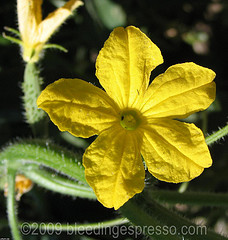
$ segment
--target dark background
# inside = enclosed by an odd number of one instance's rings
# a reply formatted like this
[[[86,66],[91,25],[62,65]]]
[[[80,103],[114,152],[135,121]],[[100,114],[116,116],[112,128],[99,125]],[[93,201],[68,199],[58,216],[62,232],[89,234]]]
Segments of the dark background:
[[[203,129],[205,115],[207,119],[207,133],[211,133],[226,124],[227,120],[228,92],[228,66],[227,62],[228,52],[228,1],[216,0],[212,1],[204,0],[162,0],[158,1],[146,0],[84,0],[85,5],[78,10],[60,29],[51,39],[50,42],[59,44],[68,49],[69,53],[63,53],[57,50],[46,50],[45,56],[39,64],[44,82],[44,87],[62,77],[67,78],[72,78],[76,77],[100,85],[95,76],[95,61],[98,53],[114,27],[133,25],[138,27],[147,34],[150,39],[160,48],[164,58],[164,64],[160,66],[152,73],[151,80],[159,73],[163,72],[173,64],[192,61],[200,65],[210,68],[216,72],[217,97],[215,103],[205,112],[195,114],[186,121],[191,121]],[[20,55],[19,47],[0,37],[0,143],[2,147],[18,138],[28,138],[32,136],[30,129],[24,120],[23,109],[21,102],[22,92],[20,87],[23,79],[24,64]],[[20,220],[24,221],[47,222],[92,222],[110,219],[119,214],[112,210],[103,208],[99,203],[80,199],[75,199],[50,192],[35,186],[32,191],[22,197],[18,210]],[[210,148],[214,164],[199,177],[191,182],[189,190],[200,191],[227,192],[228,180],[227,174],[228,160],[227,141],[221,141]],[[210,227],[227,233],[225,228],[220,229],[227,221],[228,215],[224,209],[208,208],[181,208],[175,207],[185,215],[193,219],[197,217],[203,219]],[[17,28],[16,1],[10,0],[2,0],[0,10],[0,31],[4,31],[3,26]],[[1,191],[0,200],[0,236],[9,237],[9,229],[7,228],[5,199]],[[83,151],[72,146],[61,138],[57,129],[50,123],[51,134],[50,138],[55,142],[66,146],[74,151]],[[57,0],[45,0],[42,8],[44,17],[61,3]],[[62,236],[30,236],[25,239],[91,239],[88,237]],[[156,186],[163,189],[177,189],[179,185],[162,183],[157,181]],[[112,236],[93,236],[94,239],[112,239]],[[89,143],[93,139],[88,139]]]

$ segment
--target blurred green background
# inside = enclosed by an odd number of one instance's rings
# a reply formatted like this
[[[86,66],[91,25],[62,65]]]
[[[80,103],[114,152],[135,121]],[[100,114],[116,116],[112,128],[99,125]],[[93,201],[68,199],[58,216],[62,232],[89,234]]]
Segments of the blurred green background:
[[[227,121],[228,111],[228,79],[227,75],[228,65],[227,61],[228,51],[228,0],[162,0],[158,1],[146,0],[84,0],[84,4],[60,29],[51,39],[50,42],[59,44],[68,49],[69,53],[63,53],[56,50],[46,50],[45,56],[39,64],[41,69],[41,74],[44,79],[44,87],[62,77],[69,78],[80,78],[100,86],[95,76],[95,61],[98,53],[114,27],[133,25],[139,27],[160,48],[164,58],[164,64],[153,71],[151,78],[164,71],[173,64],[191,61],[203,66],[210,68],[216,72],[217,96],[215,103],[205,112],[194,114],[188,120],[210,133],[225,125]],[[28,138],[32,136],[28,125],[24,122],[23,109],[21,102],[22,92],[20,86],[23,79],[24,64],[20,55],[19,47],[0,37],[0,143],[2,147],[20,138]],[[106,220],[114,217],[118,214],[112,210],[103,208],[99,203],[80,199],[74,199],[50,192],[35,186],[32,191],[22,197],[18,209],[19,219],[23,221],[56,222],[89,222]],[[227,141],[222,141],[210,147],[214,164],[210,169],[206,169],[202,176],[192,181],[189,186],[190,190],[199,191],[228,192],[228,160]],[[184,207],[175,206],[174,208],[192,219],[200,220],[220,232],[228,233],[227,221],[228,212],[223,209],[210,208]],[[17,28],[16,0],[1,0],[0,15],[0,28],[2,33],[5,26]],[[7,228],[5,199],[1,190],[0,203],[0,237],[10,237],[9,229]],[[72,145],[64,140],[55,126],[50,123],[51,139],[55,142],[61,144],[76,152],[84,152],[81,148]],[[63,5],[64,1],[60,0],[44,0],[42,9],[44,17],[56,8]],[[92,239],[88,237],[61,235],[59,236],[28,236],[24,239]],[[165,189],[177,189],[179,185],[157,182],[155,187]],[[115,239],[110,236],[98,236],[92,235],[93,239]],[[132,239],[131,236],[124,236],[119,239]],[[0,173],[0,177],[5,174]]]

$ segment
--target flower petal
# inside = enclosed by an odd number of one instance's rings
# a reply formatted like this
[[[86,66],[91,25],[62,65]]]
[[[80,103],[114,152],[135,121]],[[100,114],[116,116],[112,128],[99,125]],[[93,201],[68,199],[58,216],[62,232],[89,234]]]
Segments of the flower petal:
[[[114,29],[107,41],[106,41],[97,58],[96,65],[96,74],[100,82],[110,97],[116,101],[121,108],[126,107],[132,107],[138,95],[142,95],[148,87],[150,72],[157,66],[163,62],[163,58],[159,49],[149,38],[136,27],[130,26],[125,29],[121,27]]]
[[[161,120],[158,122],[150,122],[150,125],[144,126],[144,130],[143,142],[141,151],[150,172],[157,178],[163,181],[176,183],[188,181],[200,175],[204,169],[210,167],[212,163],[212,160],[207,145],[206,145],[202,131],[193,124],[189,124],[173,120]]]
[[[120,207],[127,201],[137,193],[141,192],[144,187],[145,172],[140,153],[140,144],[136,135],[132,132],[121,129],[120,125],[116,124],[115,126],[101,133],[85,152],[83,162],[85,169],[85,174],[87,181],[94,191],[98,199],[105,207],[118,209]]]
[[[216,89],[215,84],[213,81],[215,74],[212,70],[202,67],[193,63],[184,63],[171,66],[165,73],[160,75],[154,79],[152,83],[148,89],[144,97],[144,102],[142,105],[141,110],[144,115],[148,117],[171,117],[184,118],[193,113],[199,111],[206,109],[215,99],[215,93]]]
[[[33,42],[34,35],[36,35],[36,32],[38,24],[42,21],[42,15],[41,8],[42,0],[18,0],[17,3],[18,22],[19,26],[19,30],[23,41],[27,44]]]
[[[38,33],[39,31],[40,36],[39,38],[40,42],[45,43],[63,22],[71,15],[73,10],[74,10],[80,6],[83,5],[83,2],[79,0],[70,0],[62,7],[49,14],[42,22],[39,26]]]
[[[110,127],[117,119],[116,117],[118,109],[115,104],[104,91],[84,81],[77,79],[60,79],[47,87],[41,94],[38,99],[37,102],[38,107],[41,108],[48,113],[54,124],[56,124],[61,131],[67,131],[76,136],[81,137],[89,137],[96,134],[105,129]]]

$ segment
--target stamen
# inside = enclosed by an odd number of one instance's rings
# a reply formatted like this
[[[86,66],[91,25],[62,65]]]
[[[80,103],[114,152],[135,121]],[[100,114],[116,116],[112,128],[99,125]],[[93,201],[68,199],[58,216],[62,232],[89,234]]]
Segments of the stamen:
[[[135,110],[125,110],[121,113],[120,122],[121,125],[124,129],[129,130],[134,130],[140,125],[141,121],[141,119],[139,113]]]

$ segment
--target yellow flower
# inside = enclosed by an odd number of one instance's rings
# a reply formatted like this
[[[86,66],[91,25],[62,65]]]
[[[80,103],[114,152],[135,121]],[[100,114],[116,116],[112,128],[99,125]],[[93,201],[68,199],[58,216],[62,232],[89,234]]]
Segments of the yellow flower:
[[[193,113],[207,108],[213,101],[215,97],[215,84],[213,80],[216,74],[211,70],[192,63],[185,63],[172,66],[164,73],[155,78],[149,86],[150,72],[163,61],[159,48],[144,34],[137,28],[130,26],[125,29],[121,27],[114,29],[98,56],[96,63],[96,75],[106,92],[80,79],[61,79],[50,85],[42,92],[37,101],[38,106],[47,112],[54,123],[58,126],[61,131],[67,131],[76,136],[85,138],[98,134],[97,138],[86,150],[83,157],[86,179],[95,192],[98,199],[104,206],[117,209],[137,193],[141,192],[144,187],[145,170],[142,160],[142,155],[150,174],[163,181],[176,183],[188,181],[200,175],[204,169],[211,166],[212,160],[202,132],[195,125],[174,120],[178,118],[184,118]]]
[[[44,45],[61,24],[71,15],[72,11],[83,4],[80,0],[70,0],[62,7],[49,14],[43,21],[42,18],[42,12],[41,10],[42,0],[17,0],[17,5],[18,19],[19,29],[22,41],[23,53],[23,59],[27,62],[34,62],[38,61],[41,50],[44,48]]]

